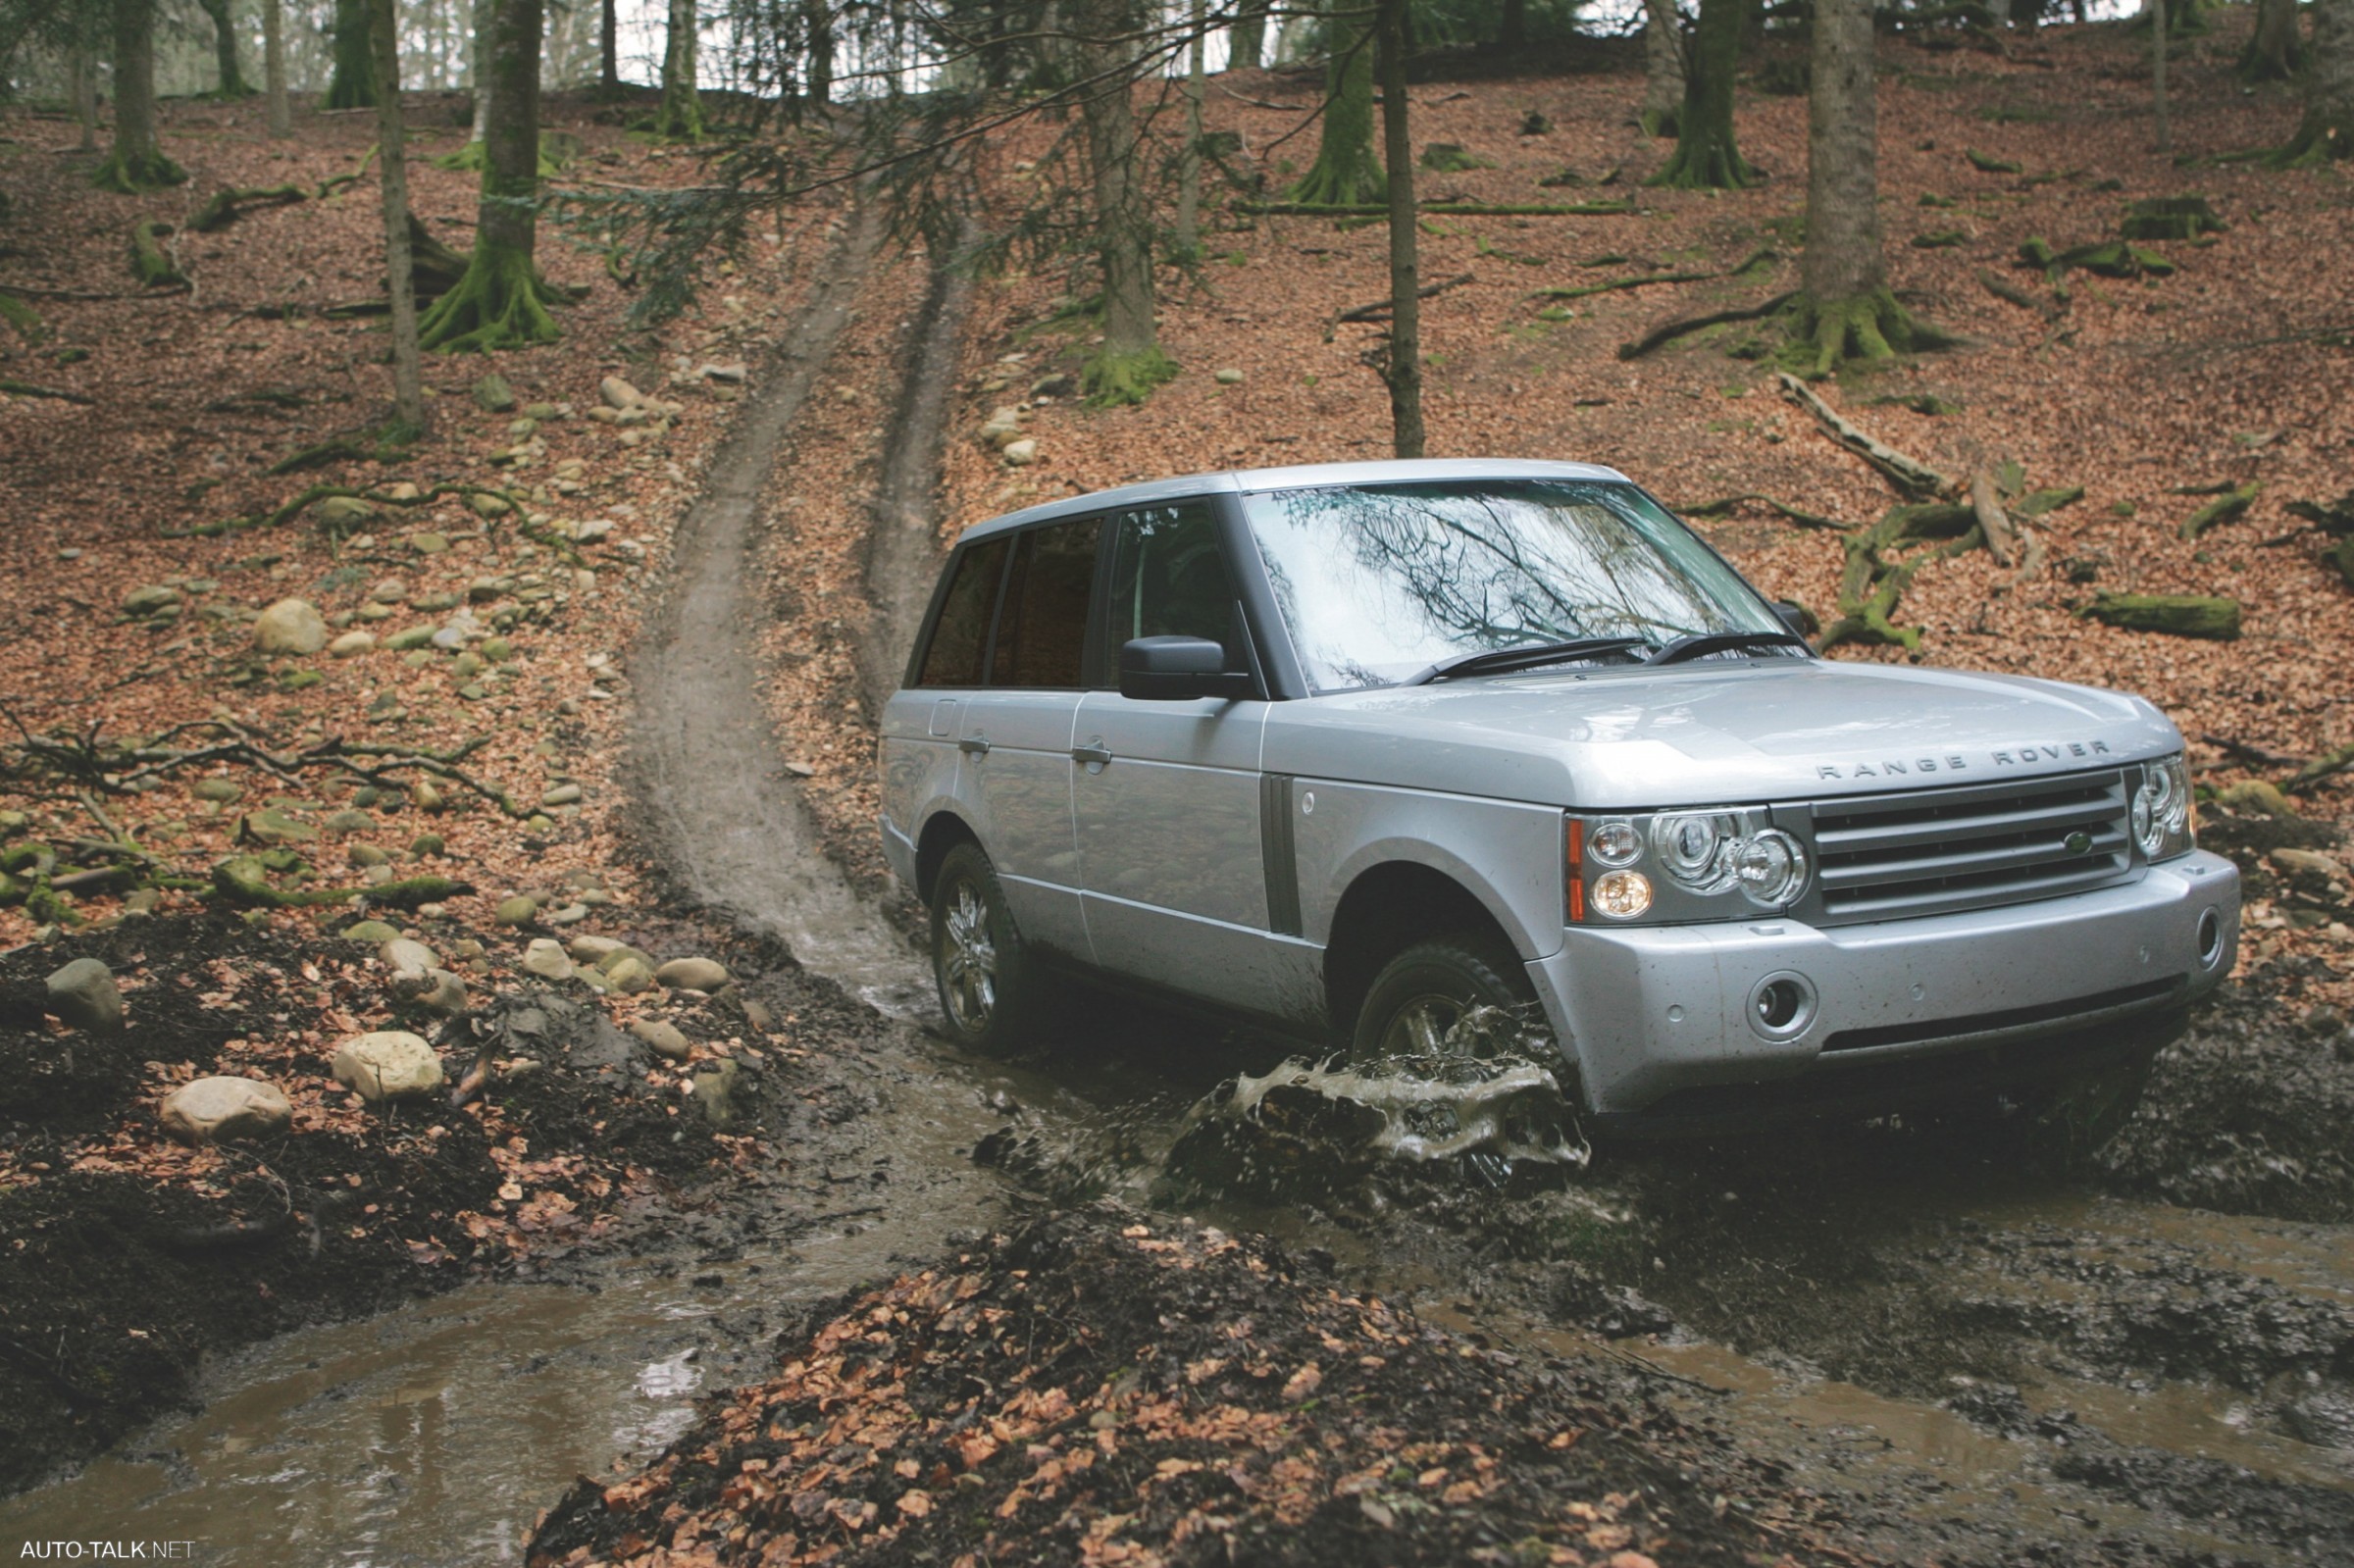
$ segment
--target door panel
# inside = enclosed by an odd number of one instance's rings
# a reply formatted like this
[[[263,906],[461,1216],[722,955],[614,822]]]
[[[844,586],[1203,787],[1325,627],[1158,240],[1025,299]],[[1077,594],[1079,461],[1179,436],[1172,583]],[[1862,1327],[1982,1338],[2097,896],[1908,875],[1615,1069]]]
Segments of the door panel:
[[[998,873],[1019,930],[1031,943],[1083,960],[1091,956],[1078,891],[1078,860],[1072,831],[1072,726],[1082,696],[1076,691],[988,691],[976,692],[966,707],[958,740],[963,753],[960,794],[975,806],[982,842]]]

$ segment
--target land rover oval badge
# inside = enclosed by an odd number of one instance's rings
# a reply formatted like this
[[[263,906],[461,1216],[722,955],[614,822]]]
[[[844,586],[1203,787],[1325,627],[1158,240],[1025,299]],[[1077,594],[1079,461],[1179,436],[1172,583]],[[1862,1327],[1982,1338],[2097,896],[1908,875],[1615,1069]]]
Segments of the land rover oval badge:
[[[2091,835],[2085,831],[2077,830],[2070,834],[2065,840],[2065,847],[2070,853],[2079,855],[2088,853],[2094,843]]]

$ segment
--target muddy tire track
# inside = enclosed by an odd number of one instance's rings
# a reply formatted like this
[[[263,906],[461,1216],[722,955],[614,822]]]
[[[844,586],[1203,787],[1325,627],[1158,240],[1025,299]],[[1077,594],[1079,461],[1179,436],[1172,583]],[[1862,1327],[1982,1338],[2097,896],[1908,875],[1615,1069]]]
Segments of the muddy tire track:
[[[758,632],[768,614],[757,589],[756,552],[769,483],[788,458],[790,432],[845,326],[880,244],[884,226],[872,207],[856,208],[833,241],[808,300],[774,353],[760,385],[712,460],[701,495],[682,520],[674,543],[672,579],[634,662],[636,696],[632,744],[650,849],[693,898],[746,928],[779,936],[804,965],[828,975],[875,1005],[903,1016],[927,1004],[904,939],[849,885],[825,853],[763,711],[758,688]]]

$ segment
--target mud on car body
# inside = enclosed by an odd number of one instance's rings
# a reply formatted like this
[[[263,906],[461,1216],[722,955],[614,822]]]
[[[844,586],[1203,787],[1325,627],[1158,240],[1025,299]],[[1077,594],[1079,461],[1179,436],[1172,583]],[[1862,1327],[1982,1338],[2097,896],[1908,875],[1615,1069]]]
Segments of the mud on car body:
[[[1066,965],[1234,1012],[1374,1058],[1440,1050],[1467,1012],[1516,1006],[1547,1028],[1587,1112],[1624,1128],[1706,1125],[1787,1104],[1878,1106],[1987,1083],[2011,1087],[2145,1062],[2232,965],[2239,910],[2235,869],[2195,846],[2180,734],[2142,698],[2032,679],[1825,661],[1700,537],[1614,470],[1551,462],[1426,461],[1219,473],[1073,497],[967,531],[948,560],[879,744],[886,857],[929,904],[942,1007],[959,1039],[990,1049],[1018,1035]]]

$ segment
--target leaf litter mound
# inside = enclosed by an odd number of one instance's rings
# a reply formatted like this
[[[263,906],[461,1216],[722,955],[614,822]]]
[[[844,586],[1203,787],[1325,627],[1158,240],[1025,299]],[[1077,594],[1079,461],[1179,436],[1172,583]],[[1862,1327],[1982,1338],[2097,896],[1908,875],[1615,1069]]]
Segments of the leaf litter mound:
[[[1332,1281],[1329,1257],[1105,1204],[1039,1219],[983,1248],[814,1309],[805,1329],[782,1337],[779,1375],[727,1396],[651,1467],[608,1484],[583,1478],[539,1526],[528,1553],[532,1564],[892,1564],[1540,1563],[1621,1568],[1826,1560],[1767,1471],[1748,1472],[1661,1404],[1630,1405],[1585,1364],[1498,1352]]]

